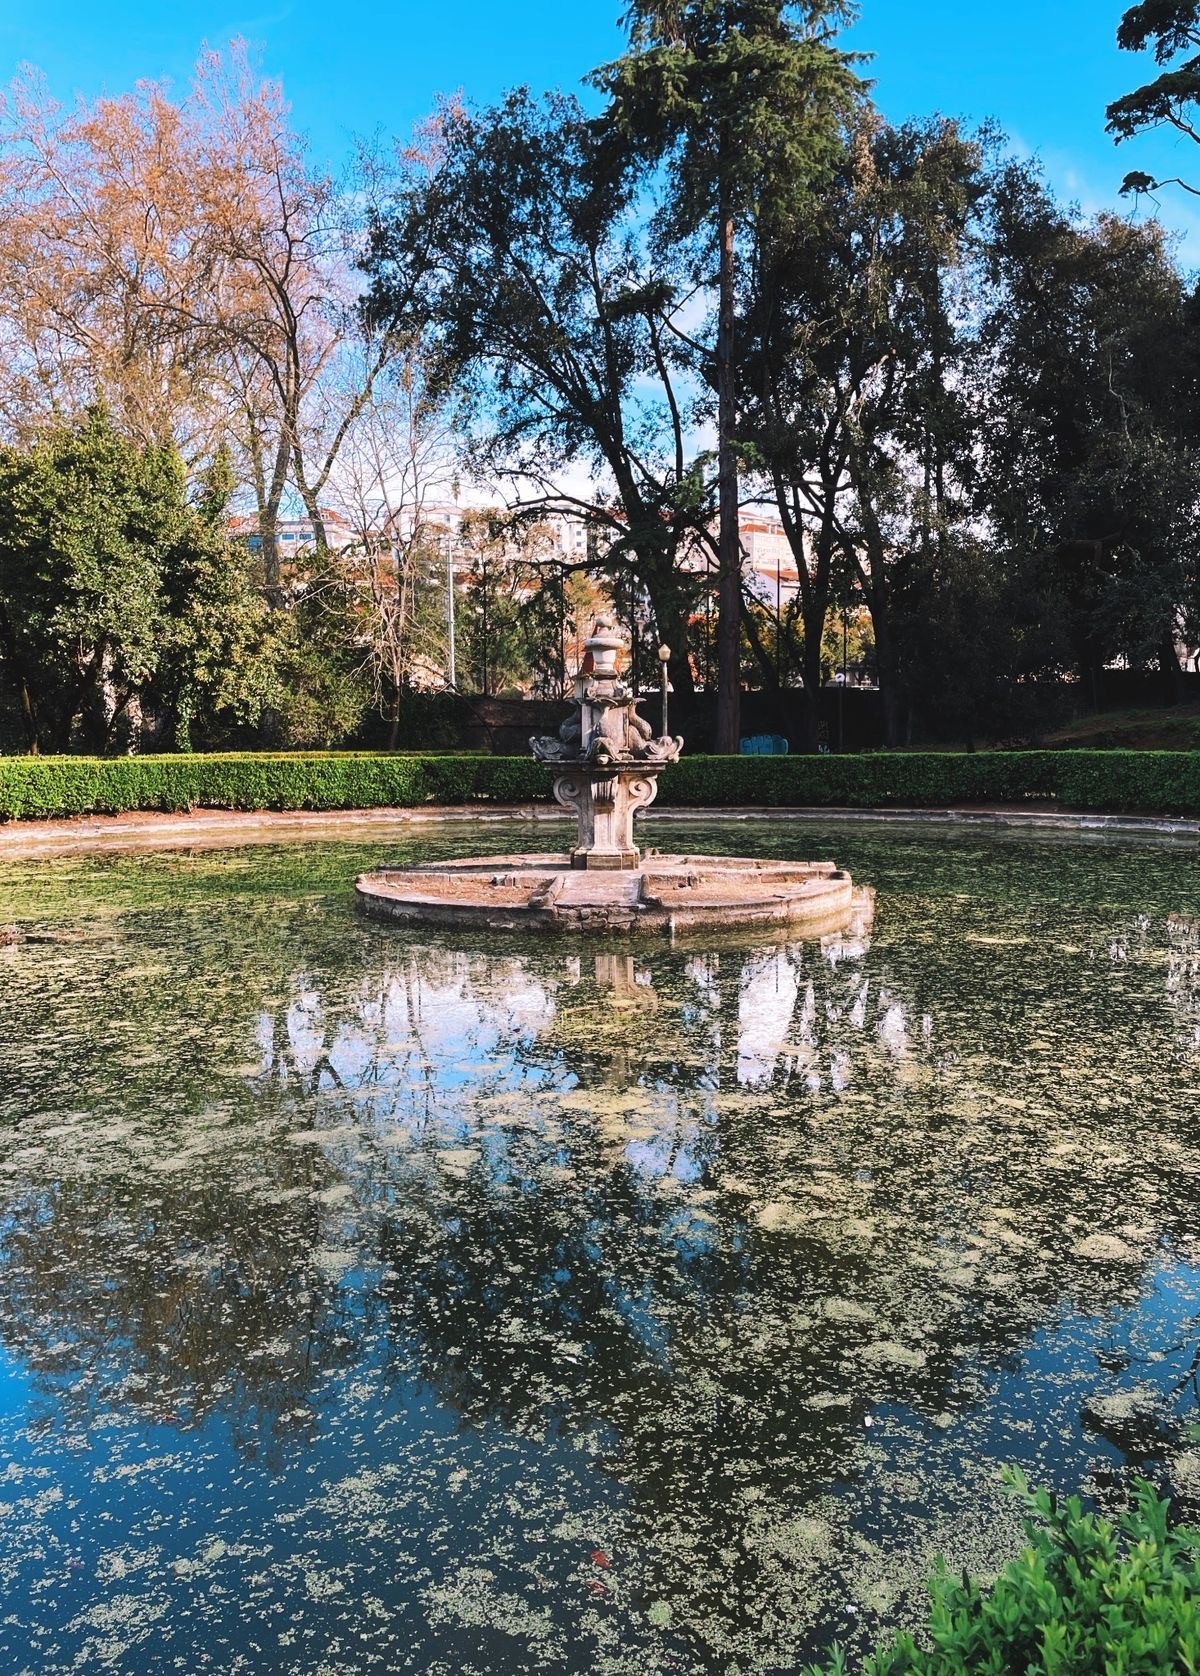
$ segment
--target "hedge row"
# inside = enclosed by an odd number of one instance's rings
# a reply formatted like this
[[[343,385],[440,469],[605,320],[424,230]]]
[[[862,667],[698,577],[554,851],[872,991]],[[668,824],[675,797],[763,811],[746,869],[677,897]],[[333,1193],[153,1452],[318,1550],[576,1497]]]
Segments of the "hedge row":
[[[1161,815],[1200,815],[1200,752],[1028,751],[1013,752],[878,754],[831,756],[685,758],[663,778],[659,801],[666,806],[837,806],[859,808],[925,808],[980,804],[1056,803],[1065,809],[1098,812],[1133,812]]]
[[[329,810],[486,802],[519,803],[547,797],[550,778],[534,761],[517,758],[442,756],[229,753],[225,754],[116,758],[0,758],[0,819],[39,818],[137,811],[179,812],[199,807],[244,810]]]
[[[116,759],[0,757],[0,820],[139,811],[181,811],[199,807],[251,810],[316,810],[546,801],[552,775],[530,759],[477,756],[248,753]],[[660,804],[671,807],[808,806],[874,808],[1051,802],[1072,810],[1200,817],[1200,752],[1036,751],[1005,753],[765,757],[686,757],[661,777]]]

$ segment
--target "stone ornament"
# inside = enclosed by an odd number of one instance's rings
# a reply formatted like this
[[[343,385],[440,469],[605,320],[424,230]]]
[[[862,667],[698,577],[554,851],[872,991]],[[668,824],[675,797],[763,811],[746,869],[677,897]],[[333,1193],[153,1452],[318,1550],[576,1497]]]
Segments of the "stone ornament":
[[[633,815],[652,804],[657,793],[657,771],[679,759],[684,740],[666,734],[666,660],[662,660],[664,695],[664,734],[655,738],[651,724],[638,714],[638,700],[618,673],[618,658],[625,644],[608,618],[600,617],[584,647],[584,657],[572,685],[576,712],[564,722],[557,735],[531,738],[530,745],[536,760],[566,769],[556,780],[553,794],[560,805],[577,813],[580,834],[571,858],[573,868],[636,869],[640,858],[633,836]]]

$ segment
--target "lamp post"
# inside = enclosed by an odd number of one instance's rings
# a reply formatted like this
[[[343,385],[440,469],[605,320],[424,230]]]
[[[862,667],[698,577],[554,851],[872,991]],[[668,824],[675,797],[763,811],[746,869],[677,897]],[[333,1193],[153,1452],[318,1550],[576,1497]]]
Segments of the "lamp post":
[[[447,581],[448,633],[449,650],[448,667],[448,687],[453,691],[457,688],[456,661],[455,586],[453,550],[453,534],[451,530],[446,536]]]
[[[842,678],[838,696],[838,750],[840,755],[844,750],[844,697],[847,678],[847,649],[848,617],[847,608],[842,606]]]
[[[660,665],[661,693],[662,697],[662,735],[664,739],[669,737],[668,724],[668,694],[670,689],[668,675],[669,660],[671,655],[669,647],[664,644],[659,647],[657,655]]]

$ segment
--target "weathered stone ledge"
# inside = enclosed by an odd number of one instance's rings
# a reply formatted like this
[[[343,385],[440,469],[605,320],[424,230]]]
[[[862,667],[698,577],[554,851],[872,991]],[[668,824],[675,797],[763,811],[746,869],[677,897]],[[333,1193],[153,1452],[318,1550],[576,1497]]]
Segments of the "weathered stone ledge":
[[[190,814],[95,815],[56,820],[25,820],[0,823],[0,857],[15,859],[42,854],[64,854],[117,849],[199,848],[286,841],[289,837],[314,841],[352,837],[378,828],[451,822],[480,824],[563,823],[570,818],[554,804],[401,807],[340,811],[238,811],[198,810]],[[742,806],[735,808],[656,808],[641,817],[646,823],[835,820],[840,823],[884,823],[985,826],[1079,833],[1104,833],[1181,838],[1200,838],[1200,820],[1136,815],[1102,815],[1040,807],[893,808],[871,809],[830,806]]]
[[[359,876],[354,885],[359,906],[367,915],[404,924],[506,932],[546,933],[559,931],[677,936],[692,931],[780,925],[801,936],[826,936],[869,927],[874,907],[874,890],[858,886],[832,861],[785,862],[767,859],[645,852],[636,868],[622,870],[573,868],[569,854],[515,854],[383,867]]]

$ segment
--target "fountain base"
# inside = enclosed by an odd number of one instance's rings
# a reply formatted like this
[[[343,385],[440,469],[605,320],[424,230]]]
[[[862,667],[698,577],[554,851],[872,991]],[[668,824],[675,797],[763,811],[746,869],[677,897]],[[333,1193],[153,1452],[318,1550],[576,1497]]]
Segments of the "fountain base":
[[[358,877],[355,889],[360,908],[372,916],[408,924],[504,931],[622,932],[671,936],[693,930],[769,925],[783,926],[805,935],[833,934],[869,924],[875,896],[832,862],[788,862],[741,858],[643,853],[635,867],[580,865],[572,855],[516,855],[476,858],[411,867],[383,867]]]

